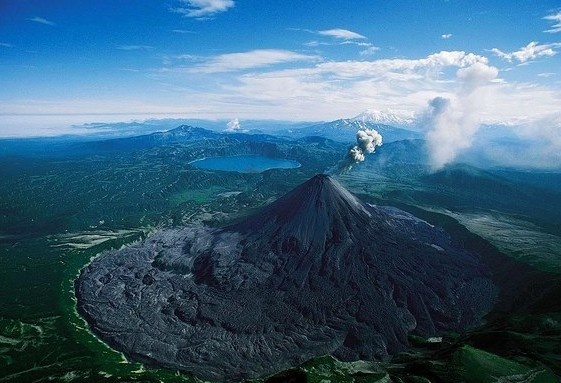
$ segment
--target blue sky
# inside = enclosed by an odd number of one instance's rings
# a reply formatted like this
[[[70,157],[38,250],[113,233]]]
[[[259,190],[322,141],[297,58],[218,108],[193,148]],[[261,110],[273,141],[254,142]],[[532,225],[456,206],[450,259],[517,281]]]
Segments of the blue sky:
[[[549,123],[555,128],[560,121],[561,87],[561,1],[514,1],[406,0],[386,1],[364,0],[351,1],[178,0],[93,1],[57,0],[5,0],[0,2],[0,136],[38,134],[30,127],[48,116],[80,116],[85,122],[112,115],[115,120],[156,117],[227,119],[329,120],[354,116],[367,109],[392,111],[405,116],[425,114],[431,99],[438,97],[448,98],[461,110],[476,113],[479,122],[511,125]],[[51,134],[59,132],[53,124]]]

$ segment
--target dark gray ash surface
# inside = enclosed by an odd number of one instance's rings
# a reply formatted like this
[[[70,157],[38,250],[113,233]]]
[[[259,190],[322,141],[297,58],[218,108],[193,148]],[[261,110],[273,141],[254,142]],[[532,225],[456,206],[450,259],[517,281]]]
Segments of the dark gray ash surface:
[[[204,379],[223,381],[233,381],[266,376],[321,355],[330,354],[344,360],[381,359],[406,348],[408,333],[431,336],[477,324],[494,302],[496,290],[476,256],[454,246],[445,232],[396,208],[371,206],[363,203],[330,177],[319,174],[256,214],[238,224],[222,229],[194,226],[160,231],[142,242],[122,250],[103,253],[84,269],[75,283],[79,309],[97,335],[132,359],[155,365],[181,369]]]

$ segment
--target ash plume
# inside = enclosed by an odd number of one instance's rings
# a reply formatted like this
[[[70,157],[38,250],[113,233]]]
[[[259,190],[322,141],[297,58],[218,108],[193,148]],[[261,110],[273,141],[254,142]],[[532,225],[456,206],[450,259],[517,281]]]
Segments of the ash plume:
[[[363,162],[366,158],[366,154],[371,154],[375,152],[376,148],[382,145],[382,137],[379,132],[373,129],[365,129],[357,131],[356,136],[357,145],[354,146],[349,149],[344,159],[339,162],[335,167],[328,172],[328,174],[339,174],[350,170],[355,163]]]

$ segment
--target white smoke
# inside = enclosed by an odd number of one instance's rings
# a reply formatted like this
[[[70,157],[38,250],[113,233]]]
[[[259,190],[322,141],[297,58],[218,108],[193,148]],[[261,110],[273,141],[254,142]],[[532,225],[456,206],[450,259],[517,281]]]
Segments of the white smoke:
[[[363,152],[358,146],[355,146],[349,150],[348,156],[356,163],[361,162],[365,160],[365,156]]]
[[[479,114],[485,103],[486,87],[498,74],[498,69],[481,62],[477,62],[468,67],[459,69],[456,74],[460,87],[452,99],[437,97],[429,101],[428,109],[425,113],[423,123],[429,127],[426,135],[432,168],[436,170],[453,161],[458,154],[472,145],[473,137],[480,126]]]
[[[357,131],[356,136],[357,145],[351,147],[343,160],[333,169],[329,173],[331,174],[344,172],[350,170],[354,164],[365,161],[367,153],[370,154],[375,152],[376,148],[382,145],[382,137],[379,132],[373,129],[366,129]]]
[[[226,131],[231,132],[236,132],[243,131],[242,126],[241,128],[240,122],[238,118],[235,118],[231,120],[226,124]]]
[[[364,152],[370,153],[374,153],[377,146],[382,146],[382,137],[377,130],[370,129],[366,129],[357,131],[356,138],[358,145],[352,148],[352,150],[360,152],[362,155],[361,159],[356,162],[364,161]]]

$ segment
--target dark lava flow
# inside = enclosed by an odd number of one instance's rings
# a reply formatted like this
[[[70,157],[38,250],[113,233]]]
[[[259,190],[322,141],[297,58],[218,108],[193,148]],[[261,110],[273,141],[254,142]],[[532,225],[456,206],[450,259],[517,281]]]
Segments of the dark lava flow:
[[[131,359],[190,372],[205,380],[233,381],[266,376],[321,355],[331,354],[343,360],[372,359],[380,360],[407,347],[409,333],[432,336],[478,324],[482,316],[491,309],[496,295],[496,289],[477,256],[455,246],[444,231],[396,208],[366,205],[327,175],[317,175],[245,221],[222,229],[194,226],[164,230],[142,242],[121,250],[105,252],[84,268],[76,283],[78,308],[96,334]]]

